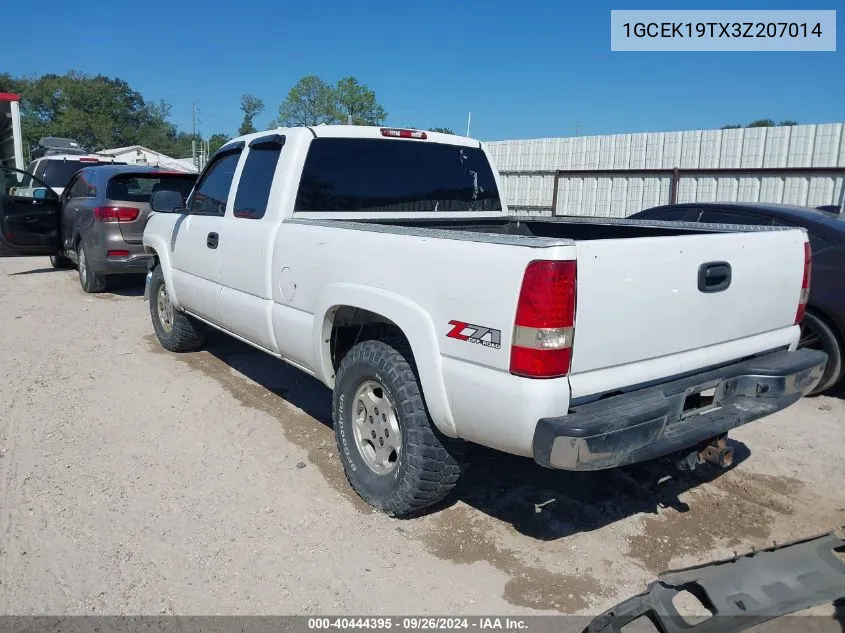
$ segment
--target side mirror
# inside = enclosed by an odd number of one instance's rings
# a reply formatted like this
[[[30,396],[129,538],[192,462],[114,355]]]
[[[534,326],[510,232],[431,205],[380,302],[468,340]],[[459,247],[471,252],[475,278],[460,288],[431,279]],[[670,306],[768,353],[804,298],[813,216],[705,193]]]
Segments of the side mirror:
[[[32,197],[36,199],[41,200],[47,199],[48,195],[47,189],[44,187],[39,187],[34,189],[32,193]]]
[[[150,206],[153,211],[164,213],[172,213],[181,211],[183,202],[181,194],[176,191],[162,189],[154,193],[150,199]]]

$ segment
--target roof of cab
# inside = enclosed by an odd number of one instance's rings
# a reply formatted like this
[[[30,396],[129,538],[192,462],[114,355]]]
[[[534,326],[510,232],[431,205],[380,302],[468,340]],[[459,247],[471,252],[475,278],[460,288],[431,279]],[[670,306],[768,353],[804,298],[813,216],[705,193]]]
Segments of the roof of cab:
[[[222,149],[240,142],[248,143],[254,139],[273,134],[282,134],[292,136],[306,134],[314,138],[368,138],[390,140],[408,140],[416,142],[432,142],[471,147],[480,147],[480,141],[467,137],[411,128],[404,128],[397,126],[369,126],[347,125],[317,125],[313,126],[278,128],[272,129],[232,138],[224,145]],[[427,139],[415,139],[387,137],[381,133],[381,129],[406,129],[425,132]]]

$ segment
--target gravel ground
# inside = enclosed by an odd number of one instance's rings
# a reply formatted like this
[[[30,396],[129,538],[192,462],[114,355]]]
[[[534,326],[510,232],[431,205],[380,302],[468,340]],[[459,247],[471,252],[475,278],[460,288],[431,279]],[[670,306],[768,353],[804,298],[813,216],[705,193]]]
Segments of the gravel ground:
[[[473,449],[474,465],[445,509],[419,519],[399,521],[372,511],[348,489],[336,455],[330,425],[330,393],[309,376],[222,335],[214,335],[202,352],[179,355],[163,352],[153,335],[141,280],[124,282],[105,295],[82,294],[74,271],[53,271],[45,258],[0,260],[0,609],[7,614],[466,614],[597,613],[639,590],[660,571],[824,531],[845,522],[845,394],[806,399],[778,414],[733,433],[738,464],[731,471],[683,477],[649,466],[613,473],[577,474],[547,471],[525,459]]]

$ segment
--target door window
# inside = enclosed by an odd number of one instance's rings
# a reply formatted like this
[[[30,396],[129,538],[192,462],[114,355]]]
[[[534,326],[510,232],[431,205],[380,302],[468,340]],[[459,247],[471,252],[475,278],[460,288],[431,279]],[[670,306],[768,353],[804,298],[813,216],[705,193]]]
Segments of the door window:
[[[30,173],[17,169],[4,167],[0,167],[0,187],[2,187],[2,194],[10,195],[16,198],[47,199],[46,198],[54,199],[58,197],[48,186]]]
[[[193,214],[214,215],[224,215],[234,175],[241,153],[240,151],[232,151],[218,156],[208,167],[202,176],[194,191],[188,204],[188,212]]]

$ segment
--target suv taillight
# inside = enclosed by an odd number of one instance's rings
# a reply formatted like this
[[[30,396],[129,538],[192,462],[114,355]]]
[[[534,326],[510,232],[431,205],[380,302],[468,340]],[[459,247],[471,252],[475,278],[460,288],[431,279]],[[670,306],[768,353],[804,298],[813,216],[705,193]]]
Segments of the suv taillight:
[[[576,261],[531,261],[524,274],[516,312],[510,362],[510,372],[516,375],[533,378],[553,378],[567,375],[571,366],[576,296]]]
[[[810,292],[810,286],[812,274],[812,254],[811,247],[809,242],[804,242],[804,267],[801,291],[795,319],[795,324],[800,324],[805,315]]]
[[[108,222],[130,222],[136,220],[140,214],[140,209],[132,207],[120,207],[115,206],[111,207],[98,207],[93,209],[93,213],[95,221]]]

